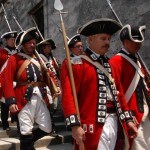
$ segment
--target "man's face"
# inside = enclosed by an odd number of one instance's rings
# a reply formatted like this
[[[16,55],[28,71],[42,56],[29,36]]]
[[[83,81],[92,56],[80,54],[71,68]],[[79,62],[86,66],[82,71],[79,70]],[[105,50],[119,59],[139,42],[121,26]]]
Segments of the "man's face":
[[[103,55],[107,52],[110,44],[110,41],[111,35],[103,33],[102,34],[98,34],[94,35],[88,37],[89,46],[94,52],[98,54]]]
[[[44,53],[47,55],[49,55],[52,49],[51,50],[51,45],[44,45],[43,48]]]
[[[6,45],[10,46],[11,47],[15,47],[15,38],[9,38],[7,39],[6,40]]]
[[[141,46],[141,43],[134,42],[130,40],[124,40],[124,46],[127,51],[132,54],[134,54],[138,52]]]
[[[24,50],[26,54],[31,55],[32,55],[34,51],[36,48],[36,40],[34,39],[31,40],[23,44],[23,50]]]
[[[83,47],[82,42],[76,42],[73,48],[70,48],[70,49],[72,53],[73,54],[77,56],[81,55],[83,51]]]

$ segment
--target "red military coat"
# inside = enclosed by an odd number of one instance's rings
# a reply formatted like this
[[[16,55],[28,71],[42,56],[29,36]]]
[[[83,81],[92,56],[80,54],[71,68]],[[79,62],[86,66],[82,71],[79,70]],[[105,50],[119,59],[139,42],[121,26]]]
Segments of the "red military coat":
[[[124,94],[125,94],[127,90],[130,85],[135,74],[135,70],[131,63],[126,60],[126,59],[119,55],[117,55],[113,56],[110,60],[110,63],[114,69],[115,73],[115,78],[119,79],[121,83]],[[144,113],[139,111],[136,97],[136,93],[134,91],[131,97],[128,102],[128,106],[132,113],[136,118],[139,123],[137,126],[138,128],[139,126],[141,121]],[[132,139],[130,139],[130,143],[132,144]],[[142,71],[144,74],[144,71],[142,67]]]
[[[4,95],[6,99],[6,104],[11,105],[9,104],[14,104],[16,103],[20,111],[26,104],[28,100],[29,101],[32,95],[33,91],[33,86],[28,84],[32,82],[37,82],[44,83],[46,78],[41,72],[40,70],[34,63],[30,62],[30,63],[22,72],[20,76],[17,75],[19,69],[26,59],[26,58],[17,54],[13,55],[9,58],[7,66],[4,71],[4,74],[3,79],[4,77],[3,85],[4,91]],[[43,98],[47,103],[47,98],[45,86],[40,86],[39,88]],[[13,86],[13,81],[16,81],[17,83],[16,87],[14,89]],[[34,59],[37,60],[37,58]]]
[[[131,63],[129,62],[124,58],[121,56],[117,55],[113,57],[110,60],[110,62],[115,70],[116,78],[118,78],[121,82],[123,90],[123,91],[125,94],[127,90],[130,85],[131,82],[135,74],[135,69]],[[138,107],[136,97],[136,93],[134,92],[131,97],[129,101],[128,102],[128,106],[130,110],[131,110],[133,114],[136,118],[139,123],[141,122],[143,116],[143,112],[140,112],[138,109]],[[142,68],[142,70],[144,74],[144,70]]]
[[[0,48],[0,69],[1,69],[4,63],[5,63],[9,56],[8,51],[7,52],[4,48]]]
[[[1,93],[3,93],[2,90],[2,76],[1,78],[2,74],[1,76],[2,72],[2,70],[1,70],[4,64],[9,57],[10,55],[7,50],[3,49],[5,48],[0,48],[0,71],[1,69],[0,76],[0,81],[1,85],[0,90],[0,98],[1,98],[3,94]]]
[[[74,77],[77,96],[80,114],[81,122],[86,134],[85,150],[96,150],[98,145],[98,144],[104,124],[101,124],[97,123],[97,115],[98,95],[99,95],[98,88],[98,76],[95,67],[84,59],[80,59],[72,65]],[[71,126],[80,125],[77,115],[72,93],[71,85],[69,77],[68,70],[67,60],[65,60],[62,65],[61,68],[61,76],[62,96],[62,104],[64,115],[66,118],[66,122],[68,126]],[[120,104],[122,109],[124,110],[128,110],[124,97],[120,91],[119,98]],[[118,83],[117,87],[120,87],[120,84]],[[124,121],[121,122],[124,124]]]

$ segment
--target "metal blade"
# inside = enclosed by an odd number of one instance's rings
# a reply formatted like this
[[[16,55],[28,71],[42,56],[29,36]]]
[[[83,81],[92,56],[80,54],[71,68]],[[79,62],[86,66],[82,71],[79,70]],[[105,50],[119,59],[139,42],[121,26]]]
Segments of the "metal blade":
[[[55,0],[54,4],[54,8],[59,11],[61,11],[63,8],[63,6],[60,0]]]
[[[110,0],[106,0],[109,6],[112,8],[112,6]]]

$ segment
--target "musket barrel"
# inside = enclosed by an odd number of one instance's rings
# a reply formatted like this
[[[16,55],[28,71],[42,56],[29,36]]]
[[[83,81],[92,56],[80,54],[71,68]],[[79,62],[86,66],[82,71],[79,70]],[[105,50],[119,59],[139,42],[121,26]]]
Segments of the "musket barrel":
[[[34,16],[31,16],[34,23],[40,36],[42,39],[43,41],[44,39],[44,38],[39,29],[33,17]]]
[[[17,21],[15,16],[13,16],[13,18],[20,29],[22,32],[23,30],[18,21]]]
[[[117,21],[122,25],[123,25],[116,13],[113,8],[111,4],[110,0],[106,0],[112,11]],[[150,73],[147,67],[139,53],[137,53],[139,57],[140,61],[142,65],[145,69],[150,80]],[[149,80],[149,82],[150,82],[150,81]]]
[[[12,30],[9,23],[7,18],[7,14],[5,10],[4,5],[1,3],[2,8],[4,12],[4,17],[8,26],[9,30],[12,31]]]

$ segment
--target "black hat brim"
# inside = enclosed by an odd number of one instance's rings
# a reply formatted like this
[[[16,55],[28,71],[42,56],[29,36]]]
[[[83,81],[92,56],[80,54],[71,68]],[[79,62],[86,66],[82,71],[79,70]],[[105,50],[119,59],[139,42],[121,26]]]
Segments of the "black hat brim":
[[[53,49],[57,49],[56,48],[55,42],[51,39],[46,39],[37,44],[37,46],[50,45],[51,45],[52,50]]]
[[[37,40],[39,37],[39,36],[37,32],[37,28],[36,27],[32,27],[32,28],[27,29],[29,30],[23,31],[23,32],[20,36],[19,38],[18,36],[18,41],[16,42],[16,46],[19,46],[24,44],[32,39],[33,39]]]
[[[111,35],[115,33],[122,28],[122,25],[116,21],[108,18],[102,18],[100,19],[96,19],[89,22],[84,25],[80,28],[78,29],[78,33],[85,36],[89,36],[102,33],[110,34]]]
[[[1,34],[1,38],[6,38],[4,39],[12,38],[16,38],[17,37],[17,33],[19,32],[15,31],[9,31],[11,32],[7,32],[2,35]]]
[[[70,48],[73,47],[76,42],[80,42],[81,40],[80,34],[77,34],[75,35],[69,39],[68,44],[69,49]]]

